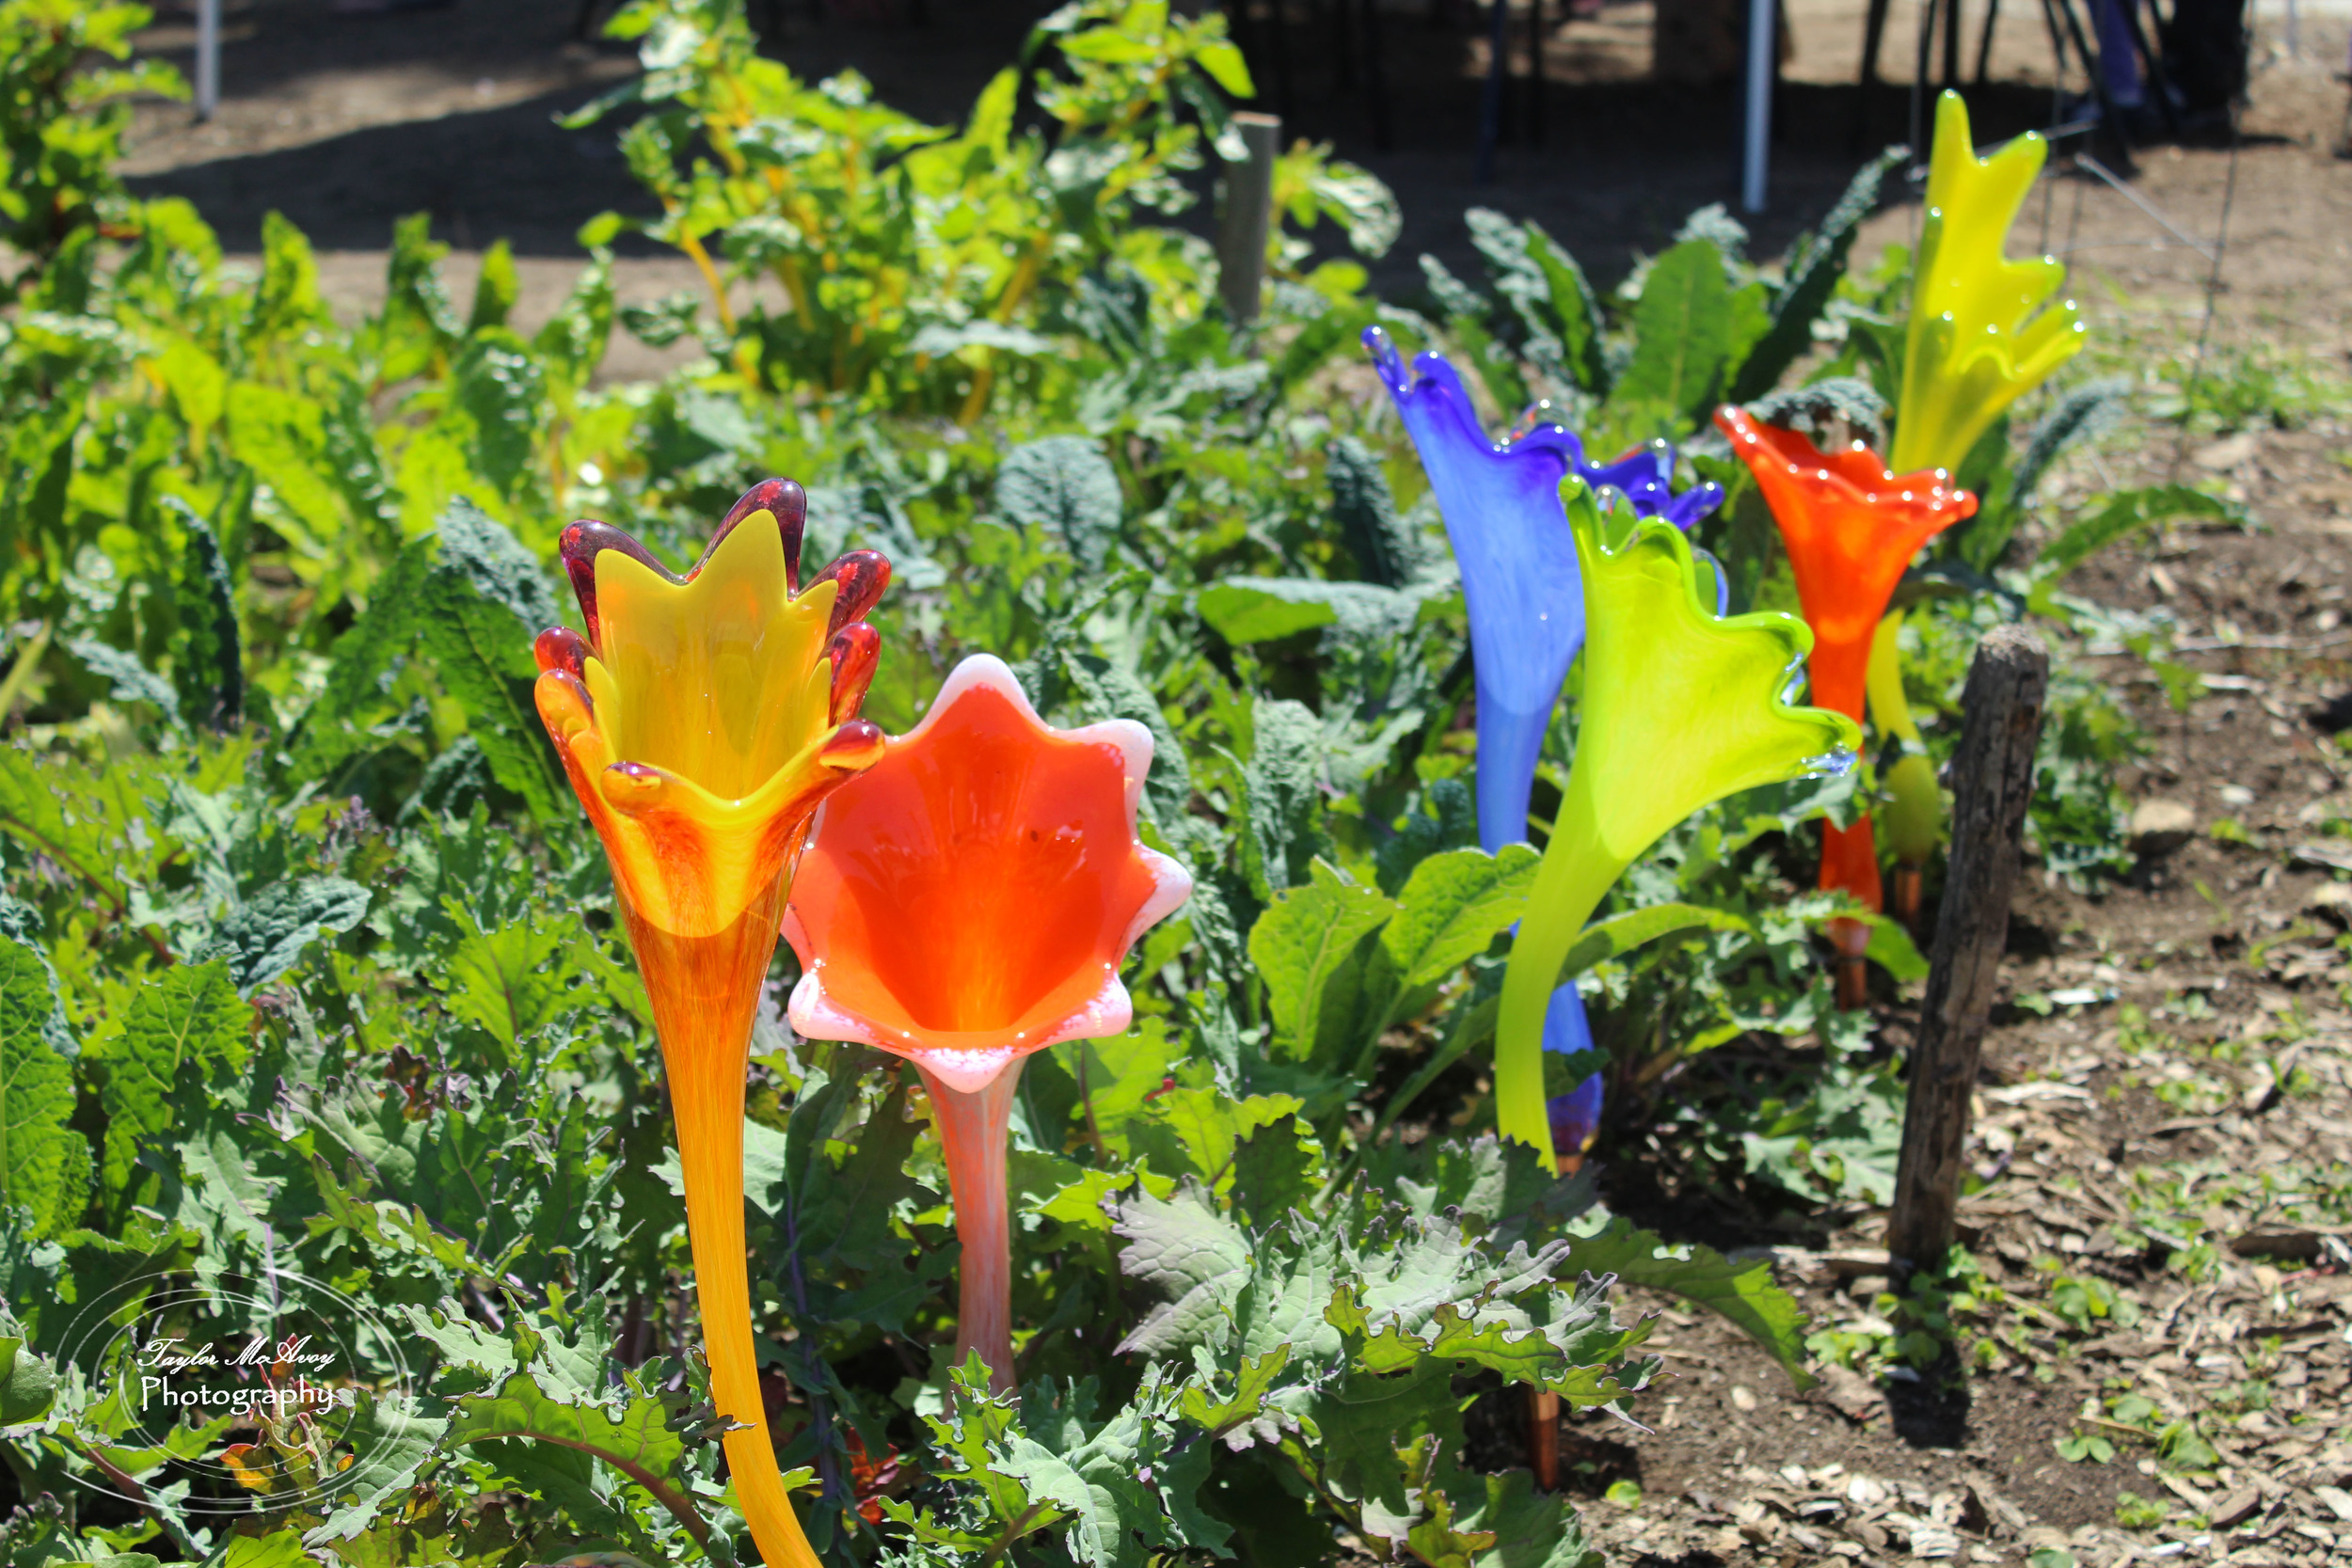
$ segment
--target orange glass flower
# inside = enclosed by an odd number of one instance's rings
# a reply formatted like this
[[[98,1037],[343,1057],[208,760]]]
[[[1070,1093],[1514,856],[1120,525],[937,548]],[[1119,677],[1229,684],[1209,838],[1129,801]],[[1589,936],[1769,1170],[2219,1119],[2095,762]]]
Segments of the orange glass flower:
[[[912,1060],[929,1086],[944,1146],[963,1251],[957,1360],[978,1349],[999,1387],[1011,1387],[1009,1217],[1005,1186],[1005,1134],[1019,1068],[1028,1054],[1062,1040],[1114,1036],[1128,1028],[1133,1007],[1118,971],[1136,938],[1184,902],[1192,883],[1181,865],[1139,843],[1136,815],[1153,748],[1149,731],[1134,721],[1111,721],[1063,733],[1043,724],[1003,661],[978,655],[959,664],[918,725],[886,744],[882,761],[826,802],[800,869],[782,929],[804,965],[787,1016],[803,1036],[860,1041]]]
[[[806,498],[791,481],[768,480],[728,512],[699,563],[682,578],[667,571],[635,539],[600,522],[576,521],[563,531],[560,551],[584,616],[586,637],[559,626],[537,639],[535,704],[609,859],[620,914],[646,986],[668,1077],[714,1402],[740,1425],[723,1437],[739,1504],[768,1564],[818,1568],[785,1492],[764,1418],[752,1336],[743,1227],[742,1117],[749,1036],[792,874],[811,817],[826,796],[882,756],[881,730],[854,715],[873,676],[880,639],[863,620],[888,583],[889,562],[871,551],[851,552],[803,585],[798,565]]]
[[[1861,721],[1871,641],[1895,589],[1915,554],[1934,533],[1975,514],[1977,497],[1953,485],[1943,469],[1897,476],[1861,441],[1841,452],[1824,453],[1801,433],[1757,422],[1737,406],[1720,407],[1715,421],[1755,475],[1776,521],[1789,559],[1804,617],[1816,639],[1808,662],[1809,702]],[[1874,911],[1882,906],[1881,884],[1867,819],[1843,830],[1826,823],[1820,886],[1851,891]],[[1858,952],[1863,932],[1836,931],[1841,946]]]

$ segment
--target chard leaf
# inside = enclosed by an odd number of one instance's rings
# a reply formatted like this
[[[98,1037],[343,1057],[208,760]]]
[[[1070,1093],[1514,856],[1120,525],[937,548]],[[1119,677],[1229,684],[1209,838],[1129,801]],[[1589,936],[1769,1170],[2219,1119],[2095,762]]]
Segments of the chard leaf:
[[[228,964],[218,959],[199,964],[181,964],[151,975],[135,993],[118,1035],[103,1041],[103,1055],[109,1069],[100,1101],[108,1117],[102,1173],[109,1194],[126,1192],[141,1142],[167,1134],[179,1117],[203,1103],[207,1084],[240,1077],[246,1060],[253,1011],[237,990]]]
[[[30,949],[14,941],[0,940],[0,1204],[29,1209],[36,1218],[36,1234],[53,1234],[75,1223],[87,1201],[92,1164],[87,1140],[68,1125],[75,1104],[72,1069],[51,1043],[47,1033],[58,1004],[41,962]]]
[[[1731,347],[1735,313],[1721,252],[1709,240],[1693,238],[1673,246],[1652,263],[1634,310],[1635,347],[1632,358],[1613,394],[1613,403],[1654,405],[1669,413],[1684,431],[1700,423],[1712,401]]]
[[[1078,436],[1052,436],[1013,449],[998,472],[994,494],[997,511],[1022,526],[1044,531],[1089,572],[1100,571],[1119,539],[1124,504],[1118,475],[1097,443]],[[1036,353],[1044,347],[1041,340],[1020,352]]]
[[[580,1452],[615,1468],[652,1497],[707,1551],[710,1545],[710,1529],[679,1471],[687,1443],[672,1424],[673,1409],[663,1401],[630,1381],[604,1400],[565,1400],[547,1393],[532,1370],[516,1370],[493,1392],[460,1399],[448,1421],[441,1444],[450,1448],[504,1439],[520,1439]],[[802,1469],[786,1476],[786,1486],[807,1483],[811,1473]]]
[[[1443,981],[1489,945],[1495,936],[1518,919],[1541,858],[1530,845],[1513,844],[1492,856],[1474,848],[1454,849],[1427,857],[1415,867],[1398,896],[1399,911],[1382,930],[1381,939],[1407,992]]]
[[[1373,889],[1354,886],[1322,860],[1313,862],[1307,884],[1282,892],[1250,931],[1249,952],[1266,984],[1278,1047],[1291,1059],[1343,1063],[1352,1060],[1368,1019],[1375,1031],[1396,987],[1387,956],[1375,938],[1400,907]]]

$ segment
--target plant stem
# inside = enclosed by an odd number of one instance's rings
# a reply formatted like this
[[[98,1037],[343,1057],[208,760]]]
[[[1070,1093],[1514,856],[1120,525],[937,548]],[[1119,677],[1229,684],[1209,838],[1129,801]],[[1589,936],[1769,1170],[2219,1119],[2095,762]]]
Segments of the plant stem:
[[[970,1094],[948,1087],[926,1069],[921,1069],[946,1159],[961,1257],[960,1266],[960,1300],[955,1358],[960,1366],[977,1350],[990,1370],[992,1392],[1010,1392],[1016,1386],[1010,1333],[1009,1226],[1006,1154],[1010,1112],[1024,1058],[1017,1058],[985,1087]]]
[[[715,307],[723,330],[732,337],[736,326],[736,319],[725,287],[707,248],[698,236],[682,230],[678,245],[697,267],[712,293]]]
[[[777,1465],[759,1386],[748,1286],[742,1180],[744,1094],[750,1031],[774,942],[787,885],[780,877],[775,887],[727,927],[712,936],[687,938],[661,931],[642,919],[624,897],[620,903],[647,988],[662,1049],[681,1164],[697,1297],[717,1413],[743,1424],[722,1436],[739,1507],[769,1568],[821,1568],[793,1512]]]

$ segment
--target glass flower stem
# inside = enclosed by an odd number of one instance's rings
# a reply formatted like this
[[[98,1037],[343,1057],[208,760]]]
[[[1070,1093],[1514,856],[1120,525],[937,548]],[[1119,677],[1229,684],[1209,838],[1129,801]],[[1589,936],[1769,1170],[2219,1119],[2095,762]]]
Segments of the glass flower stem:
[[[730,926],[709,936],[685,937],[660,930],[621,903],[660,1037],[681,1166],[698,1303],[715,1410],[740,1424],[722,1438],[739,1506],[769,1568],[821,1568],[793,1512],[776,1460],[759,1386],[747,1274],[742,1173],[745,1069],[760,987],[774,947],[787,886],[782,880]]]
[[[954,1354],[958,1367],[976,1350],[989,1368],[992,1389],[1002,1394],[1017,1387],[1011,1344],[1009,1228],[1007,1158],[1009,1117],[1024,1057],[1016,1057],[983,1088],[968,1092],[951,1087],[927,1069],[921,1069],[946,1161],[959,1240],[961,1245],[958,1325]]]
[[[1628,863],[1606,847],[1591,792],[1591,771],[1572,768],[1567,789],[1527,903],[1503,988],[1495,1047],[1498,1126],[1502,1135],[1533,1145],[1549,1158],[1554,1157],[1545,1095],[1542,1053],[1546,1018],[1562,965],[1586,923]]]

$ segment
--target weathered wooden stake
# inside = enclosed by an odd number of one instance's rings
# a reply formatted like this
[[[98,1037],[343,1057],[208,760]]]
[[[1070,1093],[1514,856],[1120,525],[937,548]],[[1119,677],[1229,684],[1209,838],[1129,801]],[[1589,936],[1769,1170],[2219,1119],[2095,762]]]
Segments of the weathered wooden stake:
[[[1219,292],[1231,313],[1239,322],[1252,322],[1258,315],[1272,219],[1273,174],[1279,149],[1281,122],[1278,116],[1246,112],[1233,114],[1231,122],[1247,148],[1247,160],[1226,164],[1226,197],[1218,238]]]
[[[2041,643],[2023,628],[2004,626],[1988,633],[1977,648],[1963,696],[1963,730],[1951,774],[1955,799],[1949,858],[1917,1039],[1913,1052],[1904,1127],[1888,1239],[1889,1252],[1899,1267],[1936,1270],[1951,1244],[1971,1104],[2002,951],[2046,698],[2048,657]]]

